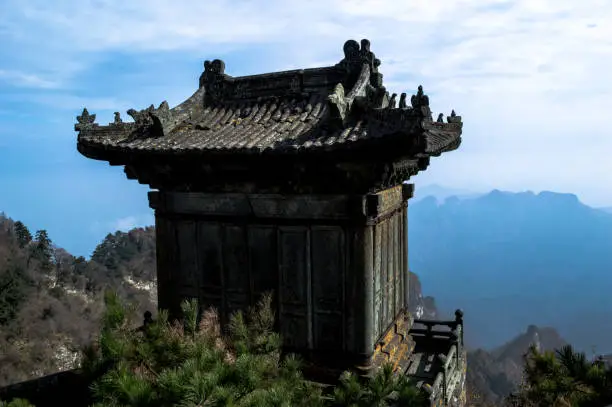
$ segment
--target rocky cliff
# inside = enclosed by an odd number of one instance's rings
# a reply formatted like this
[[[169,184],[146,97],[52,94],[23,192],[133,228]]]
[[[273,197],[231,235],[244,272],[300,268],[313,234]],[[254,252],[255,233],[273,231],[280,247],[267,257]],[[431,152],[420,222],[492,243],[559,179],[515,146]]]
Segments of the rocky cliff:
[[[496,405],[506,396],[517,389],[521,382],[523,370],[523,357],[531,345],[535,345],[541,351],[547,351],[558,349],[567,344],[555,329],[547,327],[538,327],[530,324],[526,331],[505,344],[491,351],[487,351],[480,349],[468,352],[468,364],[467,379],[468,393],[472,395],[472,399],[479,400],[485,403],[492,403]]]
[[[409,289],[410,296],[409,301],[409,310],[416,319],[434,319],[438,318],[438,310],[437,310],[434,298],[430,296],[424,296],[422,290],[422,286],[418,275],[410,271]]]

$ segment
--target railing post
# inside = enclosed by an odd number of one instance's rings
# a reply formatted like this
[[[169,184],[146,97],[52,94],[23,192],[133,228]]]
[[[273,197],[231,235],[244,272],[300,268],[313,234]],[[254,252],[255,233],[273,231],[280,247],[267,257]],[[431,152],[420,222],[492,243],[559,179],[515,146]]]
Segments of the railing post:
[[[460,334],[461,340],[461,345],[463,348],[463,314],[462,310],[458,309],[455,312],[455,321],[457,325],[457,326],[461,325],[461,330]]]

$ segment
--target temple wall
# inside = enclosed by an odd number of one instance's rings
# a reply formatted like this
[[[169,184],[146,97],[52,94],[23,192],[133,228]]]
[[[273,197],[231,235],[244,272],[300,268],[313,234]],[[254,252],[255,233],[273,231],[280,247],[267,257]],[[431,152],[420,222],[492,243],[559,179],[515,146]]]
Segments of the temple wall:
[[[403,309],[406,309],[408,284],[406,259],[405,228],[405,218],[406,208],[402,208],[373,227],[374,240],[373,301],[373,314],[374,326],[372,332],[374,341],[381,337],[385,331]]]
[[[359,362],[372,356],[377,343],[406,309],[408,288],[406,209],[401,186],[375,195],[363,196],[309,196],[281,197],[268,195],[216,194],[154,192],[150,194],[150,202],[156,213],[159,306],[176,315],[180,315],[180,302],[187,298],[196,298],[203,307],[213,306],[219,310],[224,323],[233,312],[256,302],[264,292],[273,290],[279,329],[288,350],[321,356],[328,354],[339,360],[341,355]]]
[[[275,291],[281,332],[288,347],[342,350],[343,339],[350,333],[344,332],[345,320],[351,312],[343,307],[345,295],[350,298],[352,288],[346,274],[352,240],[351,232],[342,227],[330,225],[286,226],[259,224],[241,224],[200,220],[179,220],[157,215],[158,238],[164,255],[159,260],[159,306],[177,312],[177,298],[196,298],[206,306],[213,306],[220,310],[225,322],[231,313],[257,301],[265,291]]]

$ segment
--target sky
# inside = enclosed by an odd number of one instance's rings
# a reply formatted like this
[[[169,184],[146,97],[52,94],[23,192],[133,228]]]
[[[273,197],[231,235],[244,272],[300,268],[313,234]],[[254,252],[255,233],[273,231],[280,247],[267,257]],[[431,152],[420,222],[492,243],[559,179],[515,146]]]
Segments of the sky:
[[[428,1],[364,0],[252,1],[138,0],[0,0],[0,211],[27,224],[32,230],[47,229],[54,242],[76,255],[88,256],[108,232],[154,223],[146,198],[147,187],[126,178],[121,168],[85,158],[76,151],[75,118],[84,108],[97,115],[97,123],[111,123],[114,111],[139,110],[166,100],[173,107],[195,92],[205,59],[224,59],[227,74],[237,76],[292,69],[332,65],[342,60],[345,40],[369,38],[372,50],[380,60],[385,85],[390,92],[412,94],[422,84],[435,114],[455,109],[464,122],[462,147],[433,160],[428,170],[414,178],[415,185],[438,184],[469,191],[486,191],[494,188],[511,191],[544,190],[574,193],[591,206],[612,206],[612,142],[609,113],[612,97],[612,2],[608,0],[432,0]]]

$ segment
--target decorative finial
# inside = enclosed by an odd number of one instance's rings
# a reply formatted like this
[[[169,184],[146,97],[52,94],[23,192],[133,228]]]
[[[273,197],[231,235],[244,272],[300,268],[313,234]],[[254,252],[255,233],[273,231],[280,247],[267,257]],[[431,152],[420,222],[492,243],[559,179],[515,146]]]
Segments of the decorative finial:
[[[396,100],[397,94],[395,93],[393,93],[389,101],[389,108],[395,108],[396,106]]]
[[[447,122],[450,123],[461,123],[462,121],[462,119],[460,115],[459,117],[453,109],[450,115],[451,116],[447,116]]]
[[[411,99],[411,103],[414,109],[415,108],[416,108],[424,106],[429,106],[429,101],[428,96],[424,94],[422,85],[418,86],[417,94],[412,96]]]
[[[162,136],[168,132],[172,130],[176,122],[173,117],[172,113],[167,102],[168,101],[163,101],[156,110],[155,108],[149,112],[149,116],[153,123],[153,132],[158,136]]]
[[[218,59],[216,59],[212,61],[213,62],[207,60],[204,63],[205,72],[209,72],[210,73],[223,75],[225,70],[225,64],[222,60]]]
[[[399,107],[400,109],[404,109],[407,107],[407,103],[406,100],[407,94],[405,93],[401,93],[399,103]]]
[[[84,129],[93,127],[96,125],[95,122],[96,115],[95,114],[91,115],[86,108],[84,108],[81,115],[77,116],[77,124],[75,124],[75,131],[80,131]]]
[[[345,91],[343,85],[339,82],[335,87],[333,92],[327,98],[331,112],[332,116],[339,120],[343,123],[350,107],[347,103],[345,96]]]
[[[437,123],[444,123],[444,122],[443,115],[444,117],[443,113],[440,113],[437,118]]]
[[[361,51],[365,53],[368,52],[370,52],[370,46],[371,44],[369,40],[367,39],[362,39],[361,42]]]
[[[378,88],[382,87],[382,76],[378,71],[381,61],[375,57],[375,54],[371,50],[371,45],[369,39],[362,39],[361,44],[353,39],[346,41],[343,47],[344,57],[336,66],[346,71],[349,77],[352,77],[359,74],[364,64],[368,65],[370,69],[370,83],[374,88]]]
[[[455,312],[455,318],[456,322],[461,323],[459,324],[463,323],[463,314],[462,310],[458,309]]]
[[[133,118],[134,122],[138,125],[145,125],[152,124],[152,120],[150,114],[154,109],[154,105],[150,105],[147,109],[145,109],[138,111],[134,109],[128,109],[127,114]]]
[[[200,77],[199,82],[200,88],[204,87],[206,91],[205,98],[206,101],[217,101],[222,100],[226,92],[225,79],[225,64],[221,59],[216,59],[212,61],[206,60],[204,63],[204,71]]]

